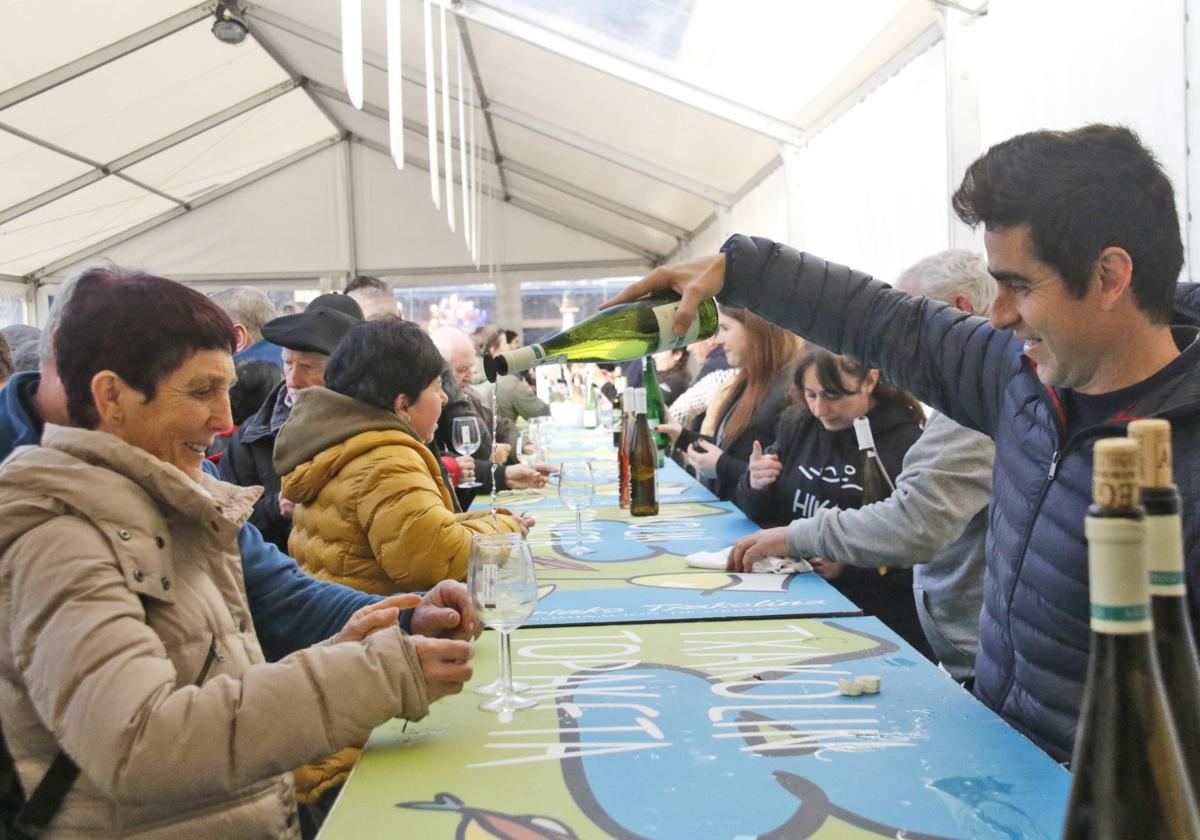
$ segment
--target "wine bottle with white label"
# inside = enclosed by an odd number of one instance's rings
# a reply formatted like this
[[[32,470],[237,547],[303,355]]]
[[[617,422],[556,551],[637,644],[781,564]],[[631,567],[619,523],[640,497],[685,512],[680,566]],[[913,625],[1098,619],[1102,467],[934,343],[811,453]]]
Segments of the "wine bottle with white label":
[[[1181,514],[1181,498],[1173,480],[1170,422],[1162,419],[1144,419],[1128,423],[1128,435],[1139,443],[1141,496],[1146,515],[1146,549],[1155,644],[1164,685],[1195,796],[1200,796],[1200,663],[1188,611]]]
[[[700,302],[697,314],[685,335],[676,337],[672,329],[680,298],[673,295],[658,295],[604,310],[541,342],[524,346],[492,357],[484,356],[485,375],[493,383],[498,375],[519,372],[541,364],[572,362],[624,362],[667,350],[674,349],[711,337],[716,331],[718,319],[716,303],[712,298]]]
[[[1133,838],[1156,840],[1200,837],[1200,821],[1164,691],[1155,650],[1145,555],[1145,516],[1140,504],[1137,443],[1125,437],[1099,440],[1094,447],[1093,500],[1085,521],[1088,555],[1091,636],[1087,677],[1072,763],[1073,779],[1063,837],[1068,840]]]

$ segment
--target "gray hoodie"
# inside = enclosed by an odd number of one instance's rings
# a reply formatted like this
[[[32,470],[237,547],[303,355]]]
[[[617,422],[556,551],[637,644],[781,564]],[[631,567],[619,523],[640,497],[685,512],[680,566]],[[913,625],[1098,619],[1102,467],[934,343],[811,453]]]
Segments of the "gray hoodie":
[[[940,662],[959,681],[972,677],[982,600],[987,508],[992,487],[992,471],[995,449],[992,439],[963,427],[938,412],[934,414],[921,436],[906,453],[894,493],[884,501],[852,510],[820,509],[810,518],[794,520],[787,528],[789,555],[803,557],[816,556],[858,567],[914,566],[914,596],[924,632]]]

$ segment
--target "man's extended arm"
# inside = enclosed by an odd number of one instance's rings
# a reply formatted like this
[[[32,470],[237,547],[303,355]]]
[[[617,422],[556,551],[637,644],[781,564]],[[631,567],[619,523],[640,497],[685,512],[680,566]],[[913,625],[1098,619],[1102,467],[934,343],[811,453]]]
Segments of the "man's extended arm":
[[[725,305],[743,307],[836,353],[846,354],[868,367],[880,369],[884,377],[968,427],[987,433],[995,427],[1000,395],[1020,363],[1020,344],[1010,333],[995,330],[987,322],[928,299],[913,298],[862,273],[765,239],[734,235],[722,247],[726,257],[724,285],[717,298]]]
[[[973,517],[988,504],[992,487],[992,468],[995,450],[992,440],[957,424],[940,413],[931,420],[921,437],[908,451],[893,494],[884,500],[855,510],[820,509],[810,518],[794,520],[787,528],[788,554],[797,557],[819,557],[858,567],[907,566],[929,562],[937,552],[959,537]]]

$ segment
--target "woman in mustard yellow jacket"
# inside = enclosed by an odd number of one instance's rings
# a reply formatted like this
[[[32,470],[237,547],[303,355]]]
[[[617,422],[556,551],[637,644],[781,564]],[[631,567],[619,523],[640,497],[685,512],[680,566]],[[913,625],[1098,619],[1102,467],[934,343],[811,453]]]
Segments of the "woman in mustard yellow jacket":
[[[442,579],[464,579],[473,533],[523,530],[532,522],[507,513],[456,513],[453,492],[447,487],[437,458],[429,448],[445,398],[440,375],[444,362],[430,338],[415,323],[390,320],[365,322],[352,328],[327,362],[324,388],[307,389],[298,395],[290,417],[277,438],[273,461],[282,479],[282,495],[296,503],[288,551],[311,576],[379,594],[430,588]]]

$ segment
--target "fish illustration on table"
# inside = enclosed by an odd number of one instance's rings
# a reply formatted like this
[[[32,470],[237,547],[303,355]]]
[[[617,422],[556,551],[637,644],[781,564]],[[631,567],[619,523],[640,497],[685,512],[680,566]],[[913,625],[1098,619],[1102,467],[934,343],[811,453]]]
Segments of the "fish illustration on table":
[[[458,814],[460,818],[455,835],[456,840],[580,840],[574,831],[557,820],[544,816],[511,814],[493,810],[468,806],[461,799],[447,792],[438,792],[433,801],[397,802],[396,807]]]

